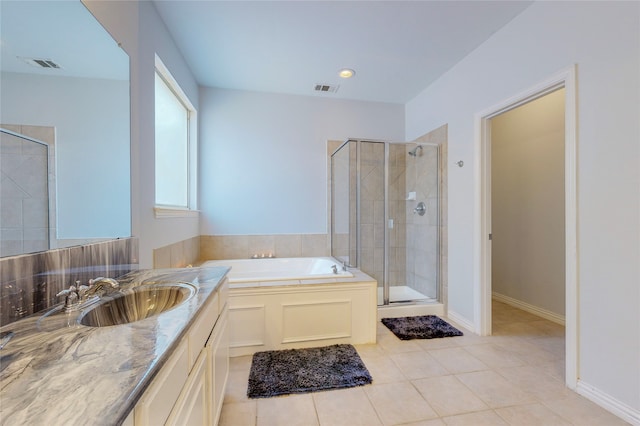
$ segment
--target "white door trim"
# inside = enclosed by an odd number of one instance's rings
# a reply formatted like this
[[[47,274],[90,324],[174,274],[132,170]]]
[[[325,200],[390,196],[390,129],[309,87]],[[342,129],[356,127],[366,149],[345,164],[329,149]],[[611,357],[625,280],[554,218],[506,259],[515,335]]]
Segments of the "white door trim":
[[[576,66],[572,65],[531,88],[505,100],[475,115],[476,185],[476,208],[479,213],[476,217],[474,240],[474,274],[476,282],[474,284],[474,321],[478,335],[491,335],[491,247],[488,236],[491,232],[491,196],[490,131],[489,120],[498,115],[558,89],[564,87],[565,91],[565,256],[565,273],[566,303],[565,309],[566,325],[566,371],[565,380],[568,387],[575,390],[577,385],[579,368],[578,337],[578,272],[577,229],[577,127]]]

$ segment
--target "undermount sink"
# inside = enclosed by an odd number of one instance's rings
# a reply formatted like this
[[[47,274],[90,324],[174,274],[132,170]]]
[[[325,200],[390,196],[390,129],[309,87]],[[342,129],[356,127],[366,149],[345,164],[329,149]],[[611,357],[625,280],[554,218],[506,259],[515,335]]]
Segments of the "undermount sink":
[[[192,285],[184,283],[173,283],[169,284],[157,284],[140,286],[104,297],[103,301],[88,310],[81,316],[79,323],[86,326],[101,327],[125,324],[145,319],[173,309],[190,299],[196,292],[196,288]]]

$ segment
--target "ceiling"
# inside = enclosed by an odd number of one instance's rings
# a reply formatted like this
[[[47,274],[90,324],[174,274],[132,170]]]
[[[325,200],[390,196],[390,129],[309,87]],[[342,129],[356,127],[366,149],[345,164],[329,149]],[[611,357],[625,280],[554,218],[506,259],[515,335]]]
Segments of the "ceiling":
[[[530,5],[532,1],[214,1],[155,0],[155,5],[200,85],[212,87],[405,104]],[[316,84],[340,85],[336,93],[320,93],[313,91]],[[344,67],[354,69],[357,75],[347,80],[339,78],[338,71]]]
[[[129,80],[129,58],[80,1],[20,1],[0,0],[0,70],[5,72],[36,74],[56,76]],[[51,60],[62,67],[58,69],[36,67],[26,62],[21,58],[42,59]]]

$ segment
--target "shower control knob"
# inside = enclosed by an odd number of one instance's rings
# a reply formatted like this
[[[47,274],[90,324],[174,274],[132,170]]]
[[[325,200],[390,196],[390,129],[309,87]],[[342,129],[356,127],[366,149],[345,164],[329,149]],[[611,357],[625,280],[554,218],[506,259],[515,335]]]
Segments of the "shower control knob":
[[[416,213],[421,216],[424,216],[426,212],[426,206],[424,202],[421,202],[414,208],[413,213],[416,214]]]

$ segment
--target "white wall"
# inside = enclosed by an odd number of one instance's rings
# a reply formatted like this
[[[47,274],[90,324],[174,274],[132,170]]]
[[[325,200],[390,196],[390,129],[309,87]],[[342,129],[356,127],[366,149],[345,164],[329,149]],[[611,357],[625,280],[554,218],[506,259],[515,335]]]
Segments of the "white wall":
[[[55,153],[57,238],[62,239],[79,239],[127,237],[131,235],[130,216],[129,112],[127,108],[129,95],[129,83],[124,81],[67,77],[56,77],[33,74],[2,73],[2,123],[7,124],[50,126],[56,128]]]
[[[561,89],[491,119],[491,213],[492,291],[561,316],[565,314],[565,217],[564,176],[565,90]]]
[[[155,54],[157,53],[194,106],[199,104],[197,84],[181,54],[152,3],[147,1],[135,2],[119,2],[100,0],[83,0],[84,3],[129,55],[131,63],[132,177],[132,223],[133,235],[139,238],[140,250],[140,264],[142,268],[153,267],[153,249],[199,235],[199,218],[170,218],[156,219],[154,215],[155,196],[154,137],[154,88]]]
[[[445,123],[449,125],[449,158],[453,161],[464,160],[465,168],[453,168],[449,178],[449,309],[472,322],[474,318],[474,293],[479,289],[479,277],[474,276],[474,261],[479,257],[479,247],[474,247],[473,238],[480,216],[476,181],[479,156],[474,139],[474,114],[532,87],[572,64],[577,64],[578,120],[578,191],[579,379],[632,410],[640,417],[640,236],[639,118],[640,114],[640,4],[636,2],[536,2],[496,34],[406,105],[406,137],[410,140]]]
[[[404,139],[404,107],[399,104],[348,101],[317,97],[298,96],[206,88],[200,88],[200,136],[202,141],[200,155],[201,208],[202,212],[201,235],[285,234],[327,233],[327,140],[345,140],[351,137],[400,141]]]

